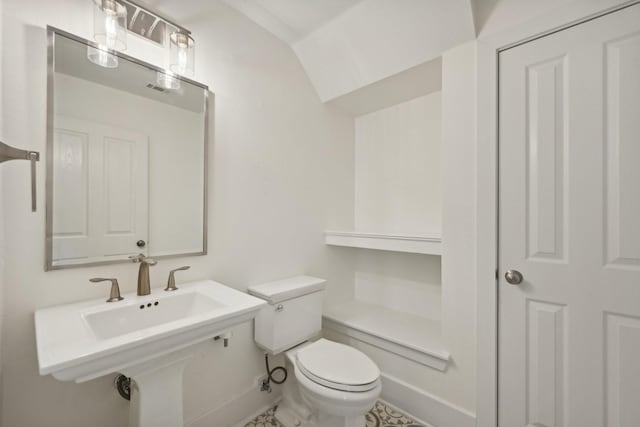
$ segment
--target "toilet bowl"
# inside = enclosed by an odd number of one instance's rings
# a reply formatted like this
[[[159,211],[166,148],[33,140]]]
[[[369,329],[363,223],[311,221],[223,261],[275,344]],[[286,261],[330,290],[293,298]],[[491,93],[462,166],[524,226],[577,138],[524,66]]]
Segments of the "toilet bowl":
[[[266,300],[269,304],[259,312],[255,319],[254,337],[257,345],[272,355],[284,353],[286,368],[289,375],[283,385],[283,397],[275,413],[276,419],[286,427],[365,427],[365,415],[374,405],[381,392],[380,372],[376,364],[363,353],[350,346],[321,338],[316,341],[310,341],[321,333],[322,305],[325,283],[323,279],[307,276],[298,276],[291,278],[248,287],[249,293]]]
[[[346,345],[323,339],[313,342],[306,343],[287,352],[286,357],[287,368],[292,375],[285,385],[282,401],[276,410],[275,417],[286,427],[308,426],[319,427],[365,427],[365,415],[374,405],[381,392],[380,372],[377,366],[368,357],[358,350]]]

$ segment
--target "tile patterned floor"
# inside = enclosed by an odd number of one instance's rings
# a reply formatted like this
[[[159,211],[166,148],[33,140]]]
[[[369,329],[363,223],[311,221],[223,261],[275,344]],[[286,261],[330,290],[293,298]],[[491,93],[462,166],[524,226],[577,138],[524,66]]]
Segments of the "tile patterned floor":
[[[386,405],[379,400],[372,409],[366,416],[366,427],[425,427],[422,425],[407,416]],[[245,425],[245,427],[284,427],[274,418],[274,412],[275,408],[272,408]]]

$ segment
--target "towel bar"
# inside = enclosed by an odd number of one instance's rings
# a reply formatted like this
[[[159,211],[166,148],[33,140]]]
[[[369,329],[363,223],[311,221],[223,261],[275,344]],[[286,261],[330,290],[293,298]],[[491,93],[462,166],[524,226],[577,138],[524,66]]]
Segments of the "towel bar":
[[[24,150],[12,147],[1,141],[0,142],[0,163],[11,160],[29,160],[31,165],[31,196],[32,212],[36,211],[36,162],[40,160],[40,152]]]

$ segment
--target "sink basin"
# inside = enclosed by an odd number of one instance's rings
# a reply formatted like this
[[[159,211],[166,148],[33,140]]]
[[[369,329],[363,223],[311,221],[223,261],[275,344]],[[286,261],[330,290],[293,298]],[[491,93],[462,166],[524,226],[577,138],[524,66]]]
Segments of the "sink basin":
[[[172,322],[200,315],[205,315],[209,312],[227,307],[224,303],[198,292],[188,292],[178,294],[165,298],[157,298],[151,302],[138,304],[130,303],[112,308],[108,305],[86,311],[81,314],[97,339],[108,339]]]
[[[41,375],[51,374],[59,380],[82,382],[108,374],[122,371],[128,367],[187,347],[225,332],[234,325],[251,320],[266,303],[259,299],[216,282],[207,280],[183,284],[178,290],[171,292],[156,290],[151,295],[140,297],[133,294],[124,295],[125,299],[120,302],[108,303],[101,299],[42,309],[35,312],[35,322],[39,369]]]

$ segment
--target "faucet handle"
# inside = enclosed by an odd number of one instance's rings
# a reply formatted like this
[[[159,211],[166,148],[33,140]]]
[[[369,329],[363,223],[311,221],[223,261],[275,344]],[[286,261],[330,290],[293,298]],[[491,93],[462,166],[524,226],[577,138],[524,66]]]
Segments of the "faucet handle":
[[[105,300],[108,302],[115,302],[120,301],[125,298],[121,297],[118,283],[117,279],[113,278],[92,278],[88,281],[95,283],[103,282],[106,281],[110,281],[112,285],[111,287],[109,299]]]
[[[175,284],[175,280],[174,273],[178,271],[182,271],[190,269],[190,266],[184,266],[177,268],[170,271],[168,279],[167,286],[164,290],[167,291],[173,291],[178,289]]]

